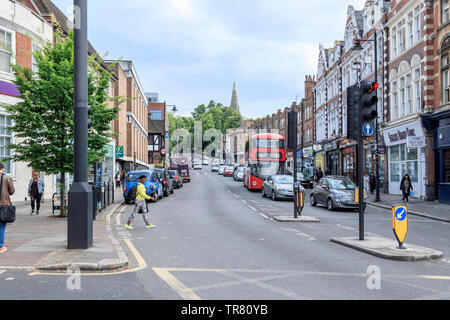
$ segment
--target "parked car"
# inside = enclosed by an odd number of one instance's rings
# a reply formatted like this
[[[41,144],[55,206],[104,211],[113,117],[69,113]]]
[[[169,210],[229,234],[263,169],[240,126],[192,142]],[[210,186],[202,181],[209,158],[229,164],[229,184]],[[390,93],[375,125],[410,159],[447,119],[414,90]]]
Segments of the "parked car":
[[[163,198],[163,188],[159,181],[157,173],[153,170],[145,170],[141,171],[133,171],[128,173],[126,177],[126,184],[124,187],[123,193],[124,199],[126,204],[130,204],[135,202],[137,187],[139,183],[139,177],[143,175],[146,176],[146,181],[144,185],[149,196],[153,197],[157,200]]]
[[[218,172],[220,165],[218,164],[212,164],[211,168],[211,172]]]
[[[244,167],[239,167],[235,169],[233,177],[235,181],[243,181],[244,173]]]
[[[313,177],[309,177],[305,175],[305,173],[298,172],[297,175],[297,179],[303,187],[313,188],[314,186],[314,179]]]
[[[218,173],[219,175],[223,175],[224,173],[224,171],[226,167],[225,165],[220,165],[219,168]]]
[[[169,170],[169,174],[171,181],[172,179],[173,186],[174,188],[179,189],[183,187],[183,180],[178,170]]]
[[[226,177],[232,177],[234,173],[234,167],[232,166],[226,166],[224,170],[223,175]]]
[[[174,188],[172,180],[170,179],[169,170],[166,168],[159,168],[154,171],[158,174],[159,178],[159,182],[162,184],[163,188],[163,196],[168,197],[169,195],[174,193]]]
[[[310,197],[310,204],[314,207],[319,204],[326,205],[329,211],[332,211],[337,208],[345,208],[357,210],[359,209],[359,204],[355,202],[355,191],[357,187],[348,177],[338,176],[328,176],[321,179],[317,185],[312,191]]]
[[[294,180],[293,176],[287,175],[274,175],[267,178],[263,185],[262,192],[262,197],[269,197],[275,201],[279,199],[285,199],[294,200],[294,189],[293,191],[294,184]],[[304,188],[300,186],[301,190]]]
[[[202,161],[202,165],[208,166],[209,164],[208,160],[207,159],[203,159]]]

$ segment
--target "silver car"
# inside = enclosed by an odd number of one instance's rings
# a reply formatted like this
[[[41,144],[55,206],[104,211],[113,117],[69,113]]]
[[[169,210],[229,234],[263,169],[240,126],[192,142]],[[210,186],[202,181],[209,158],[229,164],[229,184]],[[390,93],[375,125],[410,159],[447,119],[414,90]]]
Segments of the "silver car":
[[[357,210],[359,208],[359,204],[355,202],[355,194],[356,186],[349,178],[341,176],[328,176],[321,179],[310,195],[310,204],[314,207],[319,204],[326,205],[329,211],[332,211],[337,208],[345,208]]]
[[[285,199],[294,200],[294,192],[293,188],[294,184],[294,180],[293,176],[287,175],[275,175],[267,178],[263,185],[262,192],[262,197],[269,197],[275,201],[281,199]],[[300,185],[301,190],[303,189]]]
[[[224,171],[226,167],[225,165],[220,165],[218,171],[218,175],[223,175],[224,173]]]
[[[235,181],[243,181],[244,167],[237,167],[234,172],[234,173],[233,177]]]

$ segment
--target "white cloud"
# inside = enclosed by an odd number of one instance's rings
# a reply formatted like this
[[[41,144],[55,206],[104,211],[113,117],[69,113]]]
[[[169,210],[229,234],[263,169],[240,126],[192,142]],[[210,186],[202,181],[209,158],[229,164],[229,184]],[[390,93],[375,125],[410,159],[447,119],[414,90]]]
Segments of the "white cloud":
[[[200,0],[130,0],[126,2],[110,0],[90,1],[90,40],[99,52],[110,52],[110,58],[121,58],[133,60],[146,91],[158,91],[162,99],[192,110],[197,104],[206,103],[211,99],[228,104],[231,98],[232,83],[236,80],[241,108],[247,116],[257,117],[274,112],[284,104],[288,107],[297,95],[301,98],[303,94],[303,83],[305,74],[315,74],[319,42],[331,47],[335,41],[343,37],[348,4],[353,4],[356,9],[362,9],[365,0],[232,0],[222,1]],[[54,0],[62,8],[72,1]]]

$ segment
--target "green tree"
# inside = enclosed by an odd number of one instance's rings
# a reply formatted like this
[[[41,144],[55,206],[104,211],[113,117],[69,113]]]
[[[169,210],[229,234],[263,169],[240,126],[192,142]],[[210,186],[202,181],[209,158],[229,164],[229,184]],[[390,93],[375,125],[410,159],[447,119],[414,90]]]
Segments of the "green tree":
[[[10,146],[14,153],[9,160],[25,162],[33,169],[48,174],[60,174],[62,178],[60,186],[61,200],[64,196],[65,182],[64,178],[66,173],[73,173],[74,167],[74,152],[73,148],[74,132],[74,108],[73,104],[74,90],[74,51],[73,32],[69,32],[65,38],[59,32],[55,36],[55,41],[43,44],[42,51],[33,53],[38,71],[36,72],[16,65],[12,66],[16,78],[15,82],[22,97],[21,101],[15,105],[6,105],[5,108],[9,113],[14,125],[10,128],[17,138],[16,143]],[[117,114],[119,110],[120,98],[114,99],[109,97],[108,92],[112,72],[111,67],[107,69],[101,68],[99,56],[91,56],[89,60],[88,91],[89,95],[88,102],[92,109],[90,117],[92,125],[89,130],[88,151],[89,164],[102,160],[107,152],[105,147],[111,138],[115,135],[112,131],[112,121],[117,118]],[[66,215],[63,200],[61,214]],[[112,102],[113,107],[108,106],[108,102]]]

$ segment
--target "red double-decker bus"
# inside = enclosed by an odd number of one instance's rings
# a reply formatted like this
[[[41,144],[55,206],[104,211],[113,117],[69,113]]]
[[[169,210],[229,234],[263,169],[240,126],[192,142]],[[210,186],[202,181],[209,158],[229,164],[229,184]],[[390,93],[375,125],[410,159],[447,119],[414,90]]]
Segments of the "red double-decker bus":
[[[284,165],[286,161],[285,138],[281,135],[269,133],[265,133],[263,134],[258,134],[252,137],[251,147],[248,167],[244,171],[244,177],[243,184],[250,190],[261,190],[264,182],[266,178],[272,175],[284,173]]]

